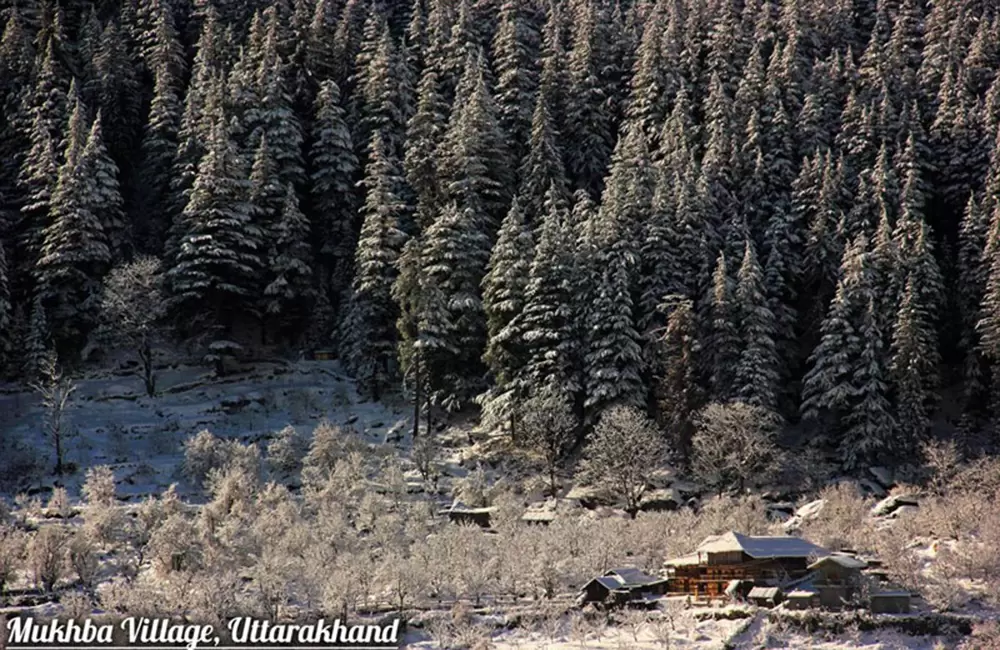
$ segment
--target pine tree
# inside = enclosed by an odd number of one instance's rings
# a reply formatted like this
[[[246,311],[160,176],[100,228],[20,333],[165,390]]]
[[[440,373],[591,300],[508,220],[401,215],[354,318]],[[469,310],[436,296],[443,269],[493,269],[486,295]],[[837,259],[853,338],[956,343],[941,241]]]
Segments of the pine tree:
[[[574,23],[573,47],[569,55],[568,69],[569,83],[566,104],[566,159],[570,177],[575,187],[585,189],[596,199],[601,192],[604,173],[609,163],[614,144],[613,126],[606,81],[603,76],[602,46],[606,48],[609,44],[600,42],[601,30],[597,22],[600,18],[596,3],[581,2]]]
[[[441,96],[438,74],[433,67],[428,66],[424,71],[419,82],[417,108],[407,127],[405,160],[406,178],[417,198],[417,223],[423,229],[429,226],[439,211],[442,191],[438,176],[438,159],[436,152],[444,133],[449,108]]]
[[[450,411],[457,410],[483,389],[481,360],[486,341],[486,323],[480,292],[490,253],[490,245],[484,217],[470,207],[460,210],[453,202],[445,208],[423,235],[421,255],[421,293],[434,292],[436,299],[426,302],[436,311],[444,312],[434,333],[439,348],[427,367],[428,380],[439,387],[436,401]]]
[[[483,308],[487,321],[487,346],[483,357],[498,387],[504,387],[525,364],[523,342],[519,341],[510,326],[524,310],[525,302],[524,293],[527,287],[534,250],[532,231],[528,226],[519,204],[515,198],[501,226],[497,241],[492,250],[487,272],[483,280]]]
[[[132,235],[123,210],[123,201],[118,180],[119,170],[105,146],[102,114],[98,113],[94,120],[79,162],[83,174],[88,175],[93,185],[92,195],[88,198],[89,206],[95,216],[100,219],[111,257],[111,263],[121,261],[127,257],[132,248]]]
[[[214,329],[218,341],[225,341],[240,316],[256,316],[263,263],[263,231],[253,220],[251,207],[247,201],[249,186],[245,166],[238,154],[231,127],[223,114],[214,120],[206,146],[207,150],[199,164],[189,199],[180,220],[182,228],[176,257],[166,271],[174,313],[204,321],[204,326]]]
[[[493,57],[497,73],[496,99],[498,110],[498,123],[510,143],[510,151],[514,160],[523,160],[528,150],[527,145],[531,132],[532,116],[538,84],[539,71],[537,63],[540,53],[540,38],[537,27],[532,20],[527,5],[521,0],[504,0],[499,9],[499,25],[493,44]]]
[[[120,167],[124,167],[140,134],[141,122],[141,88],[133,60],[133,55],[116,24],[112,21],[105,27],[93,62],[95,73],[94,83],[86,89],[86,95],[90,97],[95,108],[103,117],[106,145],[111,156]]]
[[[764,273],[758,261],[753,244],[748,240],[745,245],[744,257],[738,272],[734,298],[734,314],[741,325],[742,347],[736,373],[735,393],[742,402],[772,410],[777,408],[780,374],[780,362],[776,342],[777,322],[765,291]]]
[[[273,230],[274,245],[269,262],[270,282],[264,289],[264,294],[267,298],[266,309],[269,314],[277,315],[286,323],[291,324],[290,331],[296,331],[303,321],[314,297],[313,286],[312,255],[309,242],[310,224],[300,209],[298,196],[293,185],[289,183],[286,187],[283,207],[278,222]]]
[[[878,326],[878,318],[873,297],[870,297],[857,333],[861,341],[861,353],[853,374],[853,382],[857,392],[856,403],[845,419],[846,427],[841,445],[841,455],[847,468],[853,468],[865,463],[885,462],[892,457],[896,434],[896,425],[888,398],[887,376],[883,351],[883,338]]]
[[[594,301],[587,314],[588,332],[587,349],[584,359],[585,407],[591,420],[595,421],[606,408],[616,405],[639,407],[646,405],[646,392],[642,377],[642,359],[640,338],[634,323],[627,261],[620,255],[608,255]]]
[[[393,298],[392,289],[397,274],[396,265],[407,238],[402,227],[405,209],[402,197],[403,178],[398,159],[392,157],[390,147],[380,132],[375,131],[369,150],[370,158],[365,174],[366,199],[361,209],[363,223],[355,255],[355,272],[342,337],[341,358],[358,379],[361,390],[377,400],[388,386],[394,375],[393,363],[397,340],[395,323],[398,316],[398,307]]]
[[[503,219],[511,192],[511,178],[506,150],[496,119],[496,110],[486,82],[486,64],[481,52],[468,56],[464,74],[458,86],[455,104],[457,110],[453,111],[443,138],[438,148],[438,174],[445,199],[456,203],[461,211],[470,208],[481,212],[494,227]]]
[[[525,309],[511,324],[526,345],[527,361],[518,378],[530,394],[540,390],[552,380],[566,396],[576,399],[582,388],[578,370],[578,361],[582,351],[577,329],[582,315],[577,305],[576,285],[579,271],[575,253],[577,233],[573,231],[565,208],[555,201],[549,201],[546,213],[539,227],[538,242],[529,273],[529,281],[524,293]]]
[[[312,124],[310,159],[310,210],[315,256],[323,272],[330,275],[330,294],[336,297],[349,287],[353,265],[353,254],[356,238],[355,220],[357,200],[353,181],[358,168],[358,162],[340,102],[339,88],[331,79],[321,83],[317,96]]]
[[[736,328],[737,318],[735,310],[733,284],[728,272],[725,254],[720,252],[718,257],[708,302],[710,315],[709,328],[711,334],[709,340],[710,358],[708,371],[714,401],[725,401],[734,396],[736,371],[739,366],[740,353],[739,349],[740,343],[738,332]]]
[[[21,344],[22,375],[28,380],[40,378],[44,364],[53,349],[51,335],[41,294],[36,294],[33,300],[30,319]]]
[[[698,346],[695,315],[693,302],[685,297],[675,295],[666,297],[663,306],[669,309],[667,324],[659,341],[658,357],[655,363],[658,368],[655,379],[654,396],[656,419],[672,443],[671,447],[677,450],[683,459],[687,459],[690,453],[693,430],[693,419],[700,403],[699,387],[697,379],[697,358]]]
[[[919,443],[927,436],[930,423],[929,412],[937,388],[938,366],[940,360],[932,313],[922,301],[915,280],[915,275],[911,273],[907,279],[893,331],[891,368],[897,403],[899,442],[898,452],[912,457]]]
[[[57,351],[64,356],[81,349],[90,331],[97,323],[99,309],[101,276],[106,271],[111,259],[101,214],[97,213],[104,198],[99,187],[94,163],[98,153],[93,130],[90,139],[80,132],[84,126],[82,101],[77,100],[68,124],[64,158],[51,199],[51,223],[44,229],[42,245],[36,268],[39,289],[42,294]],[[99,122],[95,122],[97,142],[100,137]]]
[[[529,223],[536,223],[543,213],[546,195],[549,190],[554,188],[556,200],[567,202],[569,198],[566,176],[562,156],[558,143],[561,139],[559,133],[554,128],[549,111],[547,92],[543,89],[538,94],[531,126],[531,135],[527,156],[522,163],[520,176],[522,180],[518,196],[523,210]]]
[[[154,89],[148,117],[141,145],[139,176],[143,179],[139,192],[136,214],[142,217],[136,221],[136,245],[139,250],[149,253],[161,251],[172,216],[169,207],[169,192],[173,160],[178,147],[178,136],[183,108],[180,96],[180,79],[176,76],[169,62],[162,62],[154,69]]]

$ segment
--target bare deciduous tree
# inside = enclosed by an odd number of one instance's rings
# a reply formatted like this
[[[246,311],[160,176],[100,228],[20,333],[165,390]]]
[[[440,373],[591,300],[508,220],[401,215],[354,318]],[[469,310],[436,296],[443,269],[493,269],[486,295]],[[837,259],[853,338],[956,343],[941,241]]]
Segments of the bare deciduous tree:
[[[155,395],[156,389],[153,346],[163,333],[163,323],[167,308],[167,302],[163,294],[161,284],[160,261],[154,258],[144,257],[114,269],[106,277],[102,305],[102,326],[100,331],[104,339],[117,347],[127,347],[135,351],[139,361],[146,394],[151,397]]]
[[[65,530],[60,527],[52,526],[45,526],[31,536],[27,549],[27,560],[36,585],[40,587],[46,592],[51,592],[59,581],[64,577],[67,559],[66,555],[68,536]]]
[[[648,487],[647,480],[648,475],[661,467],[665,454],[663,438],[649,419],[635,408],[616,406],[604,413],[592,434],[581,467],[583,475],[589,482],[602,484],[624,501],[625,511],[634,519]]]
[[[522,426],[523,440],[514,440],[531,454],[538,458],[547,475],[551,494],[556,495],[557,488],[556,472],[575,441],[576,422],[569,403],[565,396],[552,386],[548,386],[541,393],[531,398],[525,403],[522,418]]]
[[[56,458],[55,473],[60,476],[64,471],[64,443],[70,432],[66,414],[73,395],[77,389],[77,384],[64,375],[58,364],[57,358],[54,352],[50,352],[42,363],[42,378],[31,386],[41,394],[45,415],[44,426],[46,435],[54,448]]]
[[[732,402],[727,404],[715,403],[707,405],[698,415],[693,443],[692,469],[699,478],[717,489],[720,494],[728,488],[737,487],[742,490],[747,482],[778,469],[780,465],[780,452],[775,442],[775,437],[779,424],[778,416],[766,409],[741,402]]]

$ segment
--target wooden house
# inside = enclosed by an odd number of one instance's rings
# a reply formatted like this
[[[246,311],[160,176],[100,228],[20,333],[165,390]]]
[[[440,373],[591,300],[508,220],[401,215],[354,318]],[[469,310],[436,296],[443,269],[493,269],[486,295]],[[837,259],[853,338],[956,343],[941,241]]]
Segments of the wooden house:
[[[810,581],[812,586],[818,594],[821,607],[834,610],[841,609],[856,598],[862,585],[863,579],[862,571],[869,566],[866,561],[851,555],[840,553],[834,553],[823,557],[810,564],[808,568],[813,574]]]
[[[690,595],[700,598],[723,598],[728,585],[735,580],[752,581],[755,586],[779,586],[808,575],[810,563],[819,558],[830,555],[829,551],[802,538],[789,536],[748,536],[733,531],[722,535],[708,537],[693,553],[666,562],[669,592]]]
[[[783,594],[779,587],[754,587],[747,595],[746,599],[750,602],[758,606],[765,607],[773,607],[779,604],[783,601]]]
[[[496,509],[492,507],[470,508],[461,503],[456,501],[452,506],[439,512],[439,514],[447,517],[453,523],[469,525],[477,525],[483,528],[489,528],[491,524],[491,515]]]
[[[665,579],[652,576],[634,568],[617,568],[609,571],[604,574],[593,579],[583,586],[577,600],[577,604],[598,603],[606,605],[619,606],[637,602],[643,602],[666,592],[667,583]]]

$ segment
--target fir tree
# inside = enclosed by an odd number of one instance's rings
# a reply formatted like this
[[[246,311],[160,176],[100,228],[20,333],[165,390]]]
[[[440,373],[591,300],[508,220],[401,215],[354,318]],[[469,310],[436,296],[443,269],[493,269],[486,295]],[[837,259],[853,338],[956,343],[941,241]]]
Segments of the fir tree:
[[[214,120],[206,146],[207,150],[199,164],[189,199],[180,220],[182,228],[176,257],[166,272],[175,315],[197,316],[223,340],[227,339],[240,316],[255,316],[263,265],[263,231],[253,220],[251,207],[247,201],[249,186],[246,169],[238,154],[230,125],[223,114]]]
[[[659,358],[655,361],[658,371],[655,381],[654,396],[656,420],[669,437],[673,448],[677,450],[684,460],[690,455],[694,416],[700,404],[700,398],[697,377],[697,358],[698,347],[695,316],[693,302],[685,297],[668,295],[663,305],[669,310],[667,323],[658,347]]]
[[[736,371],[739,366],[739,336],[736,326],[737,319],[733,294],[734,290],[724,253],[719,252],[708,303],[710,312],[710,345],[711,355],[709,371],[712,392],[715,401],[724,401],[734,396]]]
[[[282,320],[292,325],[292,332],[301,324],[309,310],[313,294],[312,256],[309,239],[309,223],[299,207],[299,200],[293,184],[287,184],[285,191],[284,203],[278,222],[272,232],[274,244],[269,263],[270,282],[264,289],[264,294],[267,298],[266,309],[269,314],[280,316]]]
[[[11,359],[14,340],[13,335],[13,306],[11,300],[11,296],[6,253],[4,242],[0,238],[0,369],[6,368]]]
[[[892,351],[891,369],[897,404],[899,441],[897,452],[912,456],[918,445],[927,435],[930,423],[929,414],[937,386],[939,355],[932,313],[922,301],[916,286],[915,276],[911,273],[907,280],[892,334]]]
[[[486,342],[486,323],[480,292],[490,252],[487,228],[482,215],[468,207],[460,211],[456,204],[449,204],[423,235],[421,255],[421,292],[433,291],[437,299],[426,303],[432,309],[444,312],[443,317],[434,319],[441,324],[434,333],[439,348],[427,367],[428,379],[440,387],[435,400],[450,411],[458,409],[485,387],[480,385],[482,377],[481,359]]]
[[[501,226],[497,241],[492,250],[487,272],[483,280],[483,308],[486,316],[488,338],[484,359],[498,387],[506,386],[524,364],[523,342],[517,339],[511,325],[524,309],[524,293],[527,287],[534,250],[533,236],[519,204],[515,198]]]
[[[440,93],[438,74],[433,67],[428,66],[424,71],[419,82],[417,107],[415,113],[408,122],[406,142],[405,163],[407,182],[417,196],[417,223],[422,228],[428,227],[439,210],[442,190],[440,186],[437,169],[438,163],[436,152],[444,133],[448,109]]]
[[[480,51],[478,55],[469,54],[465,71],[458,87],[455,103],[457,110],[453,111],[443,138],[438,148],[438,175],[446,201],[454,201],[462,211],[468,208],[481,212],[495,228],[506,211],[511,191],[511,180],[505,147],[497,123],[495,106],[487,86],[485,61]]]
[[[634,324],[627,261],[619,255],[610,255],[607,259],[595,297],[587,315],[588,331],[587,349],[584,359],[584,381],[586,396],[584,406],[592,420],[598,418],[606,408],[616,405],[640,407],[645,405],[646,399],[645,387],[641,377],[642,367],[640,337]]]
[[[321,83],[316,100],[312,131],[310,157],[310,211],[315,254],[319,265],[331,279],[329,290],[333,296],[338,296],[349,287],[353,264],[353,253],[356,239],[355,218],[357,200],[355,194],[353,180],[358,168],[358,162],[340,102],[339,87],[329,80]]]
[[[33,300],[30,318],[21,343],[22,374],[28,380],[40,378],[45,363],[53,349],[51,335],[41,294],[36,294]]]
[[[111,260],[106,234],[102,222],[103,215],[96,212],[105,198],[95,174],[95,159],[99,157],[98,145],[100,136],[99,122],[95,122],[96,134],[92,131],[87,143],[82,140],[87,137],[79,132],[82,121],[82,105],[78,100],[67,126],[66,150],[51,201],[51,223],[45,228],[36,273],[57,350],[65,356],[82,348],[88,334],[97,323],[99,309],[101,278]]]
[[[846,428],[840,445],[842,458],[849,469],[865,463],[885,462],[892,457],[896,434],[896,425],[888,398],[887,376],[883,351],[883,338],[878,326],[878,318],[873,297],[870,297],[857,332],[861,342],[860,356],[857,360],[852,379],[856,392],[855,404],[845,419]]]
[[[523,210],[529,223],[535,223],[543,213],[546,194],[552,188],[557,201],[568,201],[568,189],[561,151],[557,143],[562,139],[553,126],[547,103],[549,99],[544,89],[538,93],[531,128],[531,136],[527,156],[522,163],[520,176],[522,180],[518,196]]]
[[[394,375],[393,360],[395,356],[398,307],[393,299],[392,288],[397,274],[396,265],[406,240],[403,226],[405,207],[402,198],[403,177],[398,159],[392,158],[390,146],[378,130],[372,136],[369,161],[365,174],[366,199],[361,209],[363,221],[355,256],[355,272],[343,332],[342,357],[358,379],[361,389],[375,400],[387,389]]]
[[[528,150],[526,146],[530,136],[533,110],[538,83],[539,72],[537,62],[540,52],[540,37],[536,26],[532,21],[529,10],[523,0],[504,0],[499,11],[499,25],[493,44],[493,58],[497,72],[496,100],[498,109],[498,123],[511,144],[510,151],[514,160],[523,160]]]
[[[738,272],[734,298],[734,314],[740,324],[743,337],[742,350],[737,367],[735,393],[741,401],[775,411],[778,401],[780,360],[776,344],[776,318],[766,295],[763,271],[759,263],[752,242],[747,241],[742,262]]]
[[[91,127],[86,143],[79,160],[82,173],[88,176],[93,186],[92,194],[87,199],[92,213],[100,219],[112,262],[117,262],[126,258],[131,250],[132,234],[124,215],[123,204],[118,177],[119,168],[105,147],[102,114],[98,113]]]

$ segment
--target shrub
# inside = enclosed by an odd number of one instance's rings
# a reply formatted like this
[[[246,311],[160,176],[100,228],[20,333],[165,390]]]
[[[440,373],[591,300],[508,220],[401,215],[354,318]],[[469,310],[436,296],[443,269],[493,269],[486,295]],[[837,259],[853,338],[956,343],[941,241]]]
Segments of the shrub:
[[[25,535],[21,531],[5,526],[0,526],[0,602],[6,588],[14,579],[22,564],[25,548]]]
[[[56,526],[44,526],[30,537],[27,548],[27,555],[28,565],[33,577],[35,585],[50,593],[59,581],[65,576],[66,568],[66,556],[68,536],[65,530]]]
[[[291,473],[296,471],[301,467],[302,459],[305,449],[305,441],[293,426],[289,425],[280,430],[270,442],[267,448],[267,456],[269,465],[275,472]]]
[[[204,482],[211,470],[221,468],[227,460],[227,454],[224,441],[206,429],[201,431],[194,436],[187,439],[184,444],[184,471],[187,476],[200,484]]]
[[[68,555],[71,566],[85,589],[90,590],[94,588],[100,567],[99,558],[93,540],[86,531],[80,530],[73,535],[68,546]]]
[[[86,503],[90,506],[112,507],[116,505],[116,487],[114,474],[110,467],[101,465],[87,470],[85,482],[81,491]]]
[[[88,594],[77,591],[74,591],[61,595],[60,602],[64,616],[76,620],[81,620],[93,613],[94,607],[94,601]]]
[[[53,515],[63,519],[68,519],[73,515],[67,490],[63,487],[56,487],[53,491],[46,508],[49,515]]]
[[[148,544],[147,551],[155,569],[164,574],[176,571],[192,571],[201,566],[202,551],[196,528],[187,518],[180,514],[172,514],[152,534]]]

